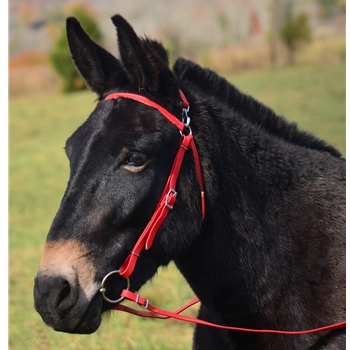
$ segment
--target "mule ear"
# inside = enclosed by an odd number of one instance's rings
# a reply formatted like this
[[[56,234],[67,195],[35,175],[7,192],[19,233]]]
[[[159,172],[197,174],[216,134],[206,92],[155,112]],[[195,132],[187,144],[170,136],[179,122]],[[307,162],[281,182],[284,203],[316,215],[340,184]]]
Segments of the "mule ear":
[[[120,56],[125,67],[132,79],[135,86],[139,88],[145,88],[152,91],[160,90],[160,79],[164,84],[164,73],[166,70],[168,76],[172,75],[168,66],[167,54],[163,48],[163,52],[153,45],[153,48],[150,40],[141,40],[137,35],[129,23],[120,15],[115,15],[111,19],[117,30]]]
[[[123,86],[128,83],[127,75],[123,68],[121,63],[112,55],[92,40],[85,32],[77,19],[73,17],[68,17],[66,23],[67,37],[69,46],[74,62],[84,79],[93,91],[101,95],[105,92],[117,87]]]

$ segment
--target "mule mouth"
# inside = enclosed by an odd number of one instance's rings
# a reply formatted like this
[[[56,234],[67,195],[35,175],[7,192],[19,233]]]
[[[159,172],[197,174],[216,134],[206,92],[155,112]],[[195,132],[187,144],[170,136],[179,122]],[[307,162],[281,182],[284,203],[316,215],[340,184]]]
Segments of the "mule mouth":
[[[102,300],[99,291],[92,300],[89,305],[86,311],[82,316],[80,321],[74,329],[59,329],[53,328],[57,331],[59,331],[74,334],[90,334],[95,332],[99,327],[101,323],[102,315]]]
[[[52,328],[56,331],[74,334],[90,334],[96,331],[99,327],[101,323],[102,313],[102,298],[98,292],[88,304],[78,301],[73,310],[64,314],[59,314],[48,309],[46,305],[35,302],[34,307],[39,314],[46,325]]]
[[[102,297],[97,286],[92,286],[87,294],[79,284],[70,283],[64,278],[60,276],[50,277],[39,273],[35,279],[34,290],[34,307],[39,314],[46,325],[60,332],[86,334],[92,333],[98,329],[101,323],[102,305]]]
[[[102,320],[104,314],[112,311],[115,305],[107,302],[102,298],[102,294],[98,291],[92,300],[88,307],[86,311],[83,315],[80,321],[74,329],[66,330],[68,329],[59,329],[53,328],[57,331],[59,331],[74,334],[90,334],[95,332],[100,327]]]
[[[36,310],[40,315],[45,324],[56,331],[74,334],[89,334],[93,333],[99,328],[102,321],[102,315],[106,312],[111,311],[115,305],[105,301],[100,291],[100,284],[96,283],[92,288],[95,292],[89,291],[90,297],[83,290],[79,284],[72,284],[68,287],[69,283],[60,277],[48,277],[39,273],[35,279],[34,290],[34,306]],[[123,281],[118,281],[119,276],[114,276],[107,284],[108,295],[112,298],[121,294]],[[60,291],[59,285],[65,286]]]

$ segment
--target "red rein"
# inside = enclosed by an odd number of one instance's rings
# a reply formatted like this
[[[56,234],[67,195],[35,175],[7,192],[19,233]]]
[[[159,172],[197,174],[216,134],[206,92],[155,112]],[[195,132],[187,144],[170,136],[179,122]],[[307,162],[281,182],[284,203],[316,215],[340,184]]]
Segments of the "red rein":
[[[144,247],[147,251],[151,247],[157,232],[175,203],[177,194],[176,189],[176,184],[184,156],[189,147],[192,152],[195,161],[201,194],[202,204],[202,219],[204,219],[205,213],[205,208],[204,189],[199,156],[189,125],[189,118],[187,114],[189,107],[189,103],[181,90],[179,90],[183,108],[187,120],[182,122],[160,105],[149,99],[143,96],[131,93],[113,93],[107,96],[105,100],[124,98],[136,101],[158,110],[166,119],[177,127],[181,135],[181,143],[177,153],[167,182],[154,213],[151,219],[138,240],[133,249],[119,270],[119,274],[128,279],[135,267],[138,257]],[[224,326],[181,315],[179,314],[189,307],[200,301],[196,298],[178,310],[171,312],[153,307],[146,299],[128,290],[122,290],[120,301],[124,298],[134,302],[150,311],[139,311],[120,304],[116,305],[113,309],[131,313],[139,316],[164,319],[171,318],[193,323],[229,330],[259,333],[267,333],[291,335],[298,335],[332,330],[346,327],[346,322],[342,322],[324,327],[307,330],[299,331],[265,330],[241,328]],[[186,128],[189,132],[186,136],[184,133]]]

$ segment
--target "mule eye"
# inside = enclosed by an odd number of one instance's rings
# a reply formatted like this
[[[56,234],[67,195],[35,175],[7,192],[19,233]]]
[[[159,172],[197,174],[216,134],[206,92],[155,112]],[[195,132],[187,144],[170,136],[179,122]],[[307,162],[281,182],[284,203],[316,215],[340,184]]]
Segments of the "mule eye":
[[[139,166],[141,166],[145,164],[148,160],[148,158],[146,154],[142,153],[134,153],[132,154],[131,154],[127,162],[128,165]]]
[[[129,151],[125,156],[124,160],[121,164],[123,168],[129,171],[136,173],[142,171],[148,164],[154,160],[154,158],[151,158],[149,154],[140,152],[135,152]]]

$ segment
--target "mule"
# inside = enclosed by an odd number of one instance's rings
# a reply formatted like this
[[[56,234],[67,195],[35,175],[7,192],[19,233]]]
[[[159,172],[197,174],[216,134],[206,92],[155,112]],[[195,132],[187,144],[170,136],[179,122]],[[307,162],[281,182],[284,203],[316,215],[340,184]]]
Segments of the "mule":
[[[243,93],[214,72],[181,57],[170,70],[167,52],[159,42],[137,36],[133,29],[123,17],[117,15],[111,18],[117,30],[120,59],[116,58],[91,40],[74,17],[67,18],[67,37],[73,60],[89,86],[99,96],[96,107],[89,117],[67,140],[65,150],[70,163],[69,182],[58,211],[50,228],[34,286],[35,307],[46,324],[57,331],[87,334],[98,330],[103,313],[114,308],[108,300],[118,299],[122,290],[126,288],[126,279],[117,273],[112,274],[101,289],[101,282],[110,271],[118,270],[126,259],[132,255],[138,260],[129,278],[131,291],[137,291],[155,274],[159,266],[164,266],[173,260],[201,302],[198,318],[222,325],[264,329],[301,330],[345,321],[345,161],[335,148],[309,133],[302,131],[253,98]],[[197,325],[194,332],[193,349],[345,349],[345,329],[294,336],[260,333],[255,334],[218,329]],[[139,253],[130,253],[157,208],[179,149],[179,143],[189,135],[193,136],[192,150],[184,154],[174,193],[169,191],[176,203],[167,205],[169,210],[152,243]],[[156,107],[119,95],[128,93],[154,102]],[[183,103],[187,100],[191,106],[188,115],[183,115]],[[166,112],[178,121],[170,122],[164,117]],[[181,123],[185,125],[180,135],[176,124]]]

